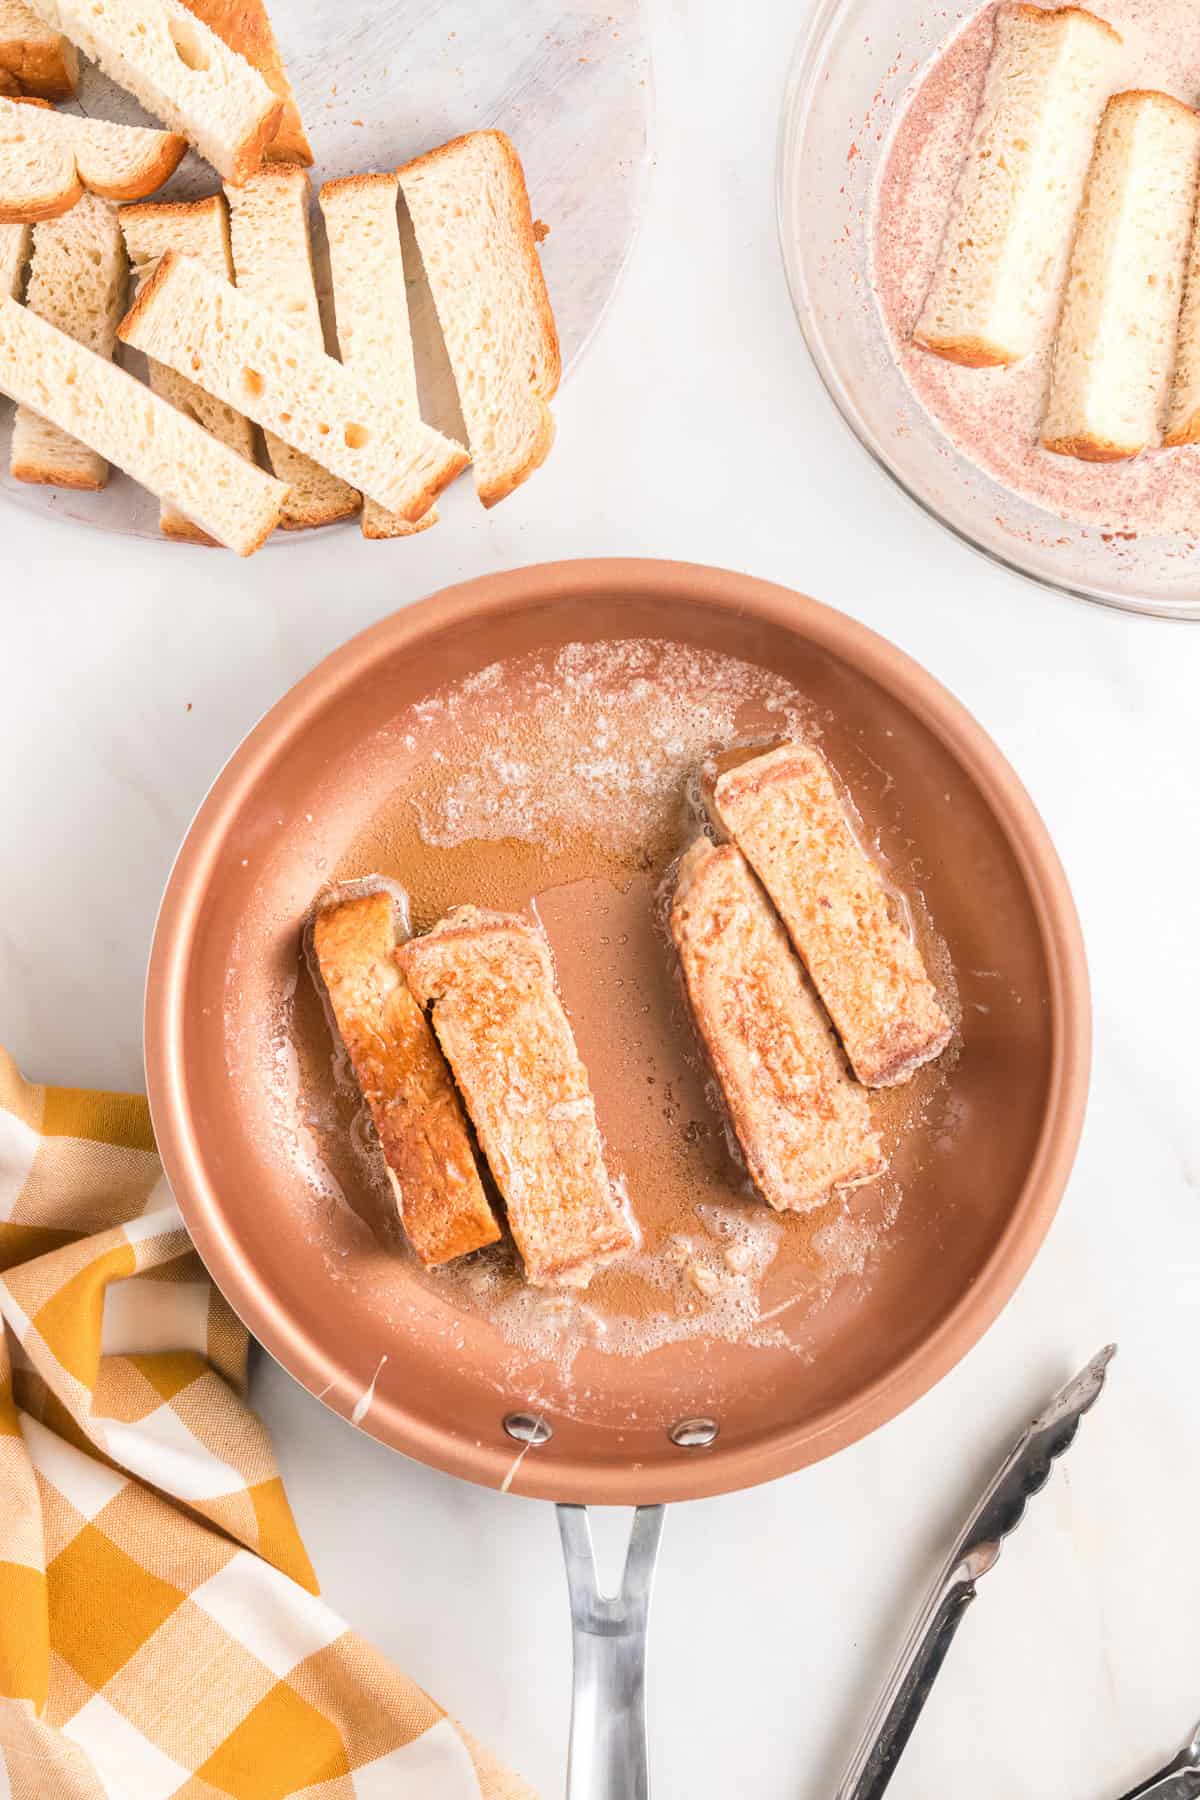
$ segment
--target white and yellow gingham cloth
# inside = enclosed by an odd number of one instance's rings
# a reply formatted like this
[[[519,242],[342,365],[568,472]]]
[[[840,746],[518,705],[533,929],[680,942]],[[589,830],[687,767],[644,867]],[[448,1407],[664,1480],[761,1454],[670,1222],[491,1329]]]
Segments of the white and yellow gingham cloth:
[[[358,1638],[321,1601],[262,1426],[244,1402],[248,1337],[204,1272],[164,1180],[143,1099],[29,1085],[0,1050],[0,1668],[0,1800],[528,1800],[531,1790],[496,1764],[421,1691]]]

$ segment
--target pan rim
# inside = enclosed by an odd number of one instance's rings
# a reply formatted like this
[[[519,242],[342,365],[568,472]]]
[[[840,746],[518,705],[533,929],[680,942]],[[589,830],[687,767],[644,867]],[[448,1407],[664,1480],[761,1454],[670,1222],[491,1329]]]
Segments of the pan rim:
[[[652,597],[681,608],[692,602],[778,626],[855,668],[904,705],[942,743],[982,796],[1015,858],[1032,906],[1049,977],[1050,1073],[1038,1139],[1010,1217],[978,1276],[935,1329],[875,1380],[801,1424],[772,1427],[750,1444],[720,1445],[647,1473],[627,1465],[524,1458],[511,1490],[524,1496],[601,1504],[631,1504],[711,1497],[797,1471],[865,1437],[921,1398],[976,1345],[1015,1292],[1049,1230],[1074,1163],[1084,1119],[1091,1061],[1091,1003],[1082,931],[1064,870],[1040,814],[1010,763],[961,702],[919,664],[869,627],[782,585],[714,566],[646,558],[589,558],[536,565],[473,578],[399,609],[337,648],[281,697],[244,738],[216,777],[189,826],[167,881],[154,930],[145,991],[144,1034],[147,1086],[158,1151],[192,1239],[223,1295],[259,1342],[315,1398],[331,1384],[344,1386],[347,1370],[296,1326],[240,1253],[207,1170],[188,1097],[182,1037],[183,999],[192,936],[223,833],[263,771],[313,715],[378,660],[450,630],[459,619],[567,602],[595,589]],[[504,1444],[466,1442],[453,1430],[410,1415],[399,1402],[380,1394],[361,1428],[391,1447],[446,1473],[499,1489],[513,1472],[514,1452]]]

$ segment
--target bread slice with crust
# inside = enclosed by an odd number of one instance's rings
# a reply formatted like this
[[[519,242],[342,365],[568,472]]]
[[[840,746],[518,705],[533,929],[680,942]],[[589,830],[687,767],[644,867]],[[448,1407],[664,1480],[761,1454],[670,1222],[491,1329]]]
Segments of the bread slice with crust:
[[[117,333],[122,340],[182,373],[386,507],[418,519],[468,459],[462,448],[387,400],[378,398],[341,363],[312,349],[303,334],[192,259],[170,251],[143,287]]]
[[[825,1012],[776,915],[739,849],[700,839],[682,860],[669,918],[694,1021],[718,1081],[732,1125],[756,1188],[775,1210],[804,1212],[825,1203],[835,1192],[874,1180],[886,1168],[865,1091],[851,1080]]]
[[[124,309],[127,265],[117,208],[110,202],[87,193],[67,215],[35,226],[25,303],[35,312],[103,358],[111,360],[116,342],[116,327]],[[102,456],[26,406],[19,406],[14,420],[10,464],[14,479],[75,489],[98,490],[106,485],[110,466]]]
[[[497,1241],[502,1234],[482,1185],[463,1108],[429,1022],[410,991],[397,957],[397,905],[386,891],[336,900],[318,913],[313,926],[313,947],[338,1029],[375,1125],[406,1234],[421,1263],[435,1267]]]
[[[460,137],[402,167],[399,174],[456,384],[482,504],[491,507],[513,492],[543,463],[554,442],[554,422],[548,403],[557,391],[561,372],[559,341],[539,256],[523,169],[512,143],[504,133],[488,129]]]
[[[326,183],[319,193],[329,250],[339,347],[342,360],[369,380],[374,391],[394,395],[407,408],[419,415],[420,408],[397,212],[399,182],[396,174],[368,173]],[[415,525],[367,500],[362,515],[363,537],[373,540],[410,536],[437,523],[437,508],[431,508]]]
[[[0,0],[0,92],[32,94],[53,101],[66,99],[75,92],[79,70],[78,56],[73,44],[59,33],[48,28],[24,0]]]
[[[736,766],[718,777],[709,804],[720,825],[745,856],[773,902],[840,1037],[857,1079],[869,1087],[898,1085],[944,1050],[953,1033],[897,899],[857,840],[824,756],[811,744],[796,740]]]
[[[25,272],[31,248],[32,230],[27,224],[0,224],[0,299],[7,298],[20,299],[23,287]]]
[[[179,0],[31,0],[35,10],[46,24],[68,36],[108,77],[134,95],[147,111],[187,138],[224,179],[238,184],[257,171],[282,117],[283,106],[263,76]]]
[[[281,516],[285,486],[244,460],[121,368],[90,351],[13,299],[0,298],[0,391],[78,439],[160,497],[169,499],[217,539],[246,556],[261,546]]]
[[[36,222],[60,216],[76,204],[84,190],[111,199],[137,199],[155,190],[175,171],[188,145],[179,134],[88,119],[55,111],[42,101],[0,98],[0,222]]]
[[[1048,10],[1031,4],[1005,4],[996,9],[993,53],[931,283],[914,332],[914,342],[947,360],[973,367],[1010,365],[1038,350],[1051,333],[1069,251],[1072,225],[1082,197],[1097,125],[1116,76],[1122,39],[1107,23],[1077,6]]]
[[[1172,382],[1181,304],[1200,175],[1200,115],[1166,93],[1133,91],[1113,97],[1101,124],[1076,239],[1056,347],[1042,442],[1047,451],[1103,463],[1131,457],[1160,442]]]
[[[164,202],[122,207],[119,217],[134,275],[139,283],[148,277],[168,249],[195,257],[221,279],[233,280],[227,209],[223,197],[218,194],[192,202]],[[239,411],[212,396],[174,370],[150,358],[149,375],[151,388],[251,463],[255,458],[253,426]],[[167,501],[162,504],[159,524],[164,535],[176,540],[212,545],[214,540]]]
[[[541,932],[525,919],[465,906],[454,909],[433,931],[404,945],[399,956],[415,998],[431,1012],[433,1028],[450,1064],[494,1178],[507,1205],[509,1224],[531,1284],[586,1286],[597,1269],[636,1246],[636,1232],[608,1177],[588,1078],[558,993],[550,948]]]
[[[313,271],[309,213],[311,192],[308,174],[298,165],[270,165],[239,187],[228,189],[234,266],[239,290],[275,312],[303,337],[314,352],[324,354],[325,342]],[[315,529],[355,515],[362,504],[361,495],[317,461],[300,454],[284,439],[268,431],[266,438],[268,459],[277,476],[288,482],[291,490],[284,522],[289,529]]]
[[[262,75],[281,103],[282,113],[277,130],[266,146],[265,161],[290,161],[310,165],[313,157],[292,87],[279,51],[271,21],[263,0],[183,0],[189,10]]]

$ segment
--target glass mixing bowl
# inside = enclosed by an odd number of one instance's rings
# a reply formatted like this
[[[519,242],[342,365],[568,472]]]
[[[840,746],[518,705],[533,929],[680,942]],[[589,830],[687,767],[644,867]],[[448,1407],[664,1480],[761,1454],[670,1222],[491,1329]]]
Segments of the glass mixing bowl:
[[[847,424],[875,461],[928,515],[964,542],[1010,570],[1057,590],[1122,609],[1181,618],[1200,618],[1200,519],[1196,536],[1140,536],[1133,540],[1061,517],[1002,486],[955,447],[918,403],[897,365],[872,289],[870,248],[873,201],[902,103],[923,68],[945,40],[962,27],[963,14],[919,0],[819,0],[795,50],[784,99],[777,162],[777,211],[782,253],[796,316],[818,371]]]

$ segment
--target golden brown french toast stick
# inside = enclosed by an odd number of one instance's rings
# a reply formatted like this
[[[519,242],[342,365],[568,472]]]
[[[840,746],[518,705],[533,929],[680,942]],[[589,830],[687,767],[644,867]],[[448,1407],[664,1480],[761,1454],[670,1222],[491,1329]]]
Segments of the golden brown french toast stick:
[[[416,1000],[430,1009],[434,1030],[453,1070],[485,1156],[507,1206],[509,1224],[531,1284],[585,1286],[599,1267],[636,1245],[636,1233],[605,1168],[590,1085],[558,994],[550,948],[541,932],[522,917],[459,906],[426,936],[409,941],[400,955]]]
[[[338,1027],[377,1130],[407,1236],[422,1264],[436,1266],[497,1241],[502,1233],[481,1184],[464,1111],[426,1017],[411,994],[397,957],[396,904],[386,891],[348,898],[319,912],[313,927],[314,948]]]
[[[812,745],[796,740],[728,771],[715,781],[710,806],[721,827],[742,851],[773,902],[839,1034],[857,1078],[869,1087],[899,1085],[946,1047],[953,1030],[898,907],[881,874],[856,839],[825,759]]]
[[[715,846],[704,838],[692,847],[681,864],[670,920],[694,1020],[719,1083],[731,1121],[755,1185],[776,1211],[806,1211],[825,1202],[836,1191],[875,1179],[885,1166],[865,1091],[851,1079],[825,1013],[775,913],[741,853],[732,845]]]

